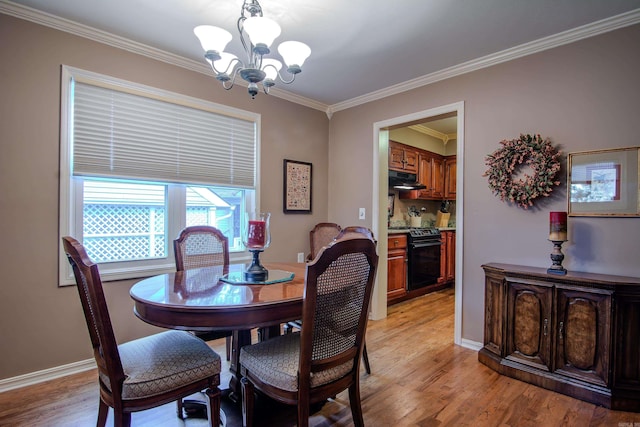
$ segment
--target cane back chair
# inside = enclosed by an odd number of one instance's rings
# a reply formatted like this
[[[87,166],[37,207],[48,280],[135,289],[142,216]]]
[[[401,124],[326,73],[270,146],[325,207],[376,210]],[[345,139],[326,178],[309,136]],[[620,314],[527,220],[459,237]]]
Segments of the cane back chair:
[[[187,332],[179,331],[168,331],[117,345],[104,294],[98,266],[90,260],[83,245],[71,237],[62,237],[63,246],[73,270],[89,333],[98,370],[100,397],[97,426],[105,426],[109,407],[114,408],[114,426],[130,426],[131,413],[163,405],[206,389],[207,411],[211,427],[218,427],[220,418],[220,392],[219,388],[221,364],[219,355],[200,339]],[[183,418],[180,403],[178,417]]]
[[[253,407],[256,389],[270,397],[285,404],[297,405],[298,427],[308,427],[310,405],[334,396],[343,389],[348,389],[353,422],[357,426],[364,426],[360,400],[359,381],[359,366],[367,323],[369,305],[378,261],[375,245],[370,239],[347,239],[338,241],[323,249],[313,261],[307,264],[303,305],[303,327],[300,332],[286,334],[249,346],[242,347],[240,358],[242,378],[243,412],[243,424],[251,427],[253,420]]]

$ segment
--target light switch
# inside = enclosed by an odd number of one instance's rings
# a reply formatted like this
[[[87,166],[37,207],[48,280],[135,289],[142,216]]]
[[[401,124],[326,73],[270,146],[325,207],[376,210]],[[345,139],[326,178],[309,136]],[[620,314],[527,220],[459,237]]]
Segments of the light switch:
[[[364,220],[365,218],[365,208],[359,208],[359,218],[360,220]]]

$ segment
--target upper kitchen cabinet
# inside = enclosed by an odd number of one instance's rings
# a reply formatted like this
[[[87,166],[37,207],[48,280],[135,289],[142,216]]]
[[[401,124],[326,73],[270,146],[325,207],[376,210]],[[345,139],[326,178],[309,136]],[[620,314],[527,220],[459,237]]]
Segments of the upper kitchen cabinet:
[[[456,171],[456,167],[455,156],[444,156],[424,150],[417,149],[418,159],[418,182],[426,186],[426,188],[419,190],[400,191],[399,195],[400,199],[413,199],[436,200],[450,199],[455,201],[456,195],[456,185],[455,181]]]
[[[426,188],[418,191],[417,198],[424,199],[435,199],[442,200],[444,197],[445,182],[444,184],[444,158],[437,154],[421,150],[418,154],[418,181],[426,186]]]
[[[444,194],[444,198],[448,200],[456,200],[456,183],[457,165],[456,167],[457,160],[455,155],[445,157],[444,168],[444,181],[445,185]]]
[[[412,147],[392,141],[389,141],[389,169],[399,171],[411,173],[418,173],[418,154],[416,149]]]

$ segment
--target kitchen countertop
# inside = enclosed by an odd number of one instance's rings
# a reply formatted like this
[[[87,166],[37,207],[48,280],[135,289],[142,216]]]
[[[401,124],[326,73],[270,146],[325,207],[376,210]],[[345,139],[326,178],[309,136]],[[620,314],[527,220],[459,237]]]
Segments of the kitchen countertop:
[[[406,228],[388,228],[388,234],[404,234],[409,232],[410,228],[408,227]],[[445,231],[454,231],[457,229],[454,227],[438,227],[438,230]]]

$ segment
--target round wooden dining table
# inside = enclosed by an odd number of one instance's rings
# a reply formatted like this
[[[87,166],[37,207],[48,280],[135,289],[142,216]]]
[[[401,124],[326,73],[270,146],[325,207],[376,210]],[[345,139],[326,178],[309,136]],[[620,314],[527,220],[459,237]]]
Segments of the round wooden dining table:
[[[194,331],[233,330],[233,344],[230,363],[231,377],[230,387],[233,394],[239,397],[239,358],[240,348],[251,343],[250,329],[261,328],[263,339],[270,334],[279,333],[280,324],[302,318],[302,299],[304,291],[305,263],[266,263],[265,267],[270,271],[270,278],[285,278],[275,283],[237,283],[226,279],[242,272],[246,264],[230,264],[228,275],[224,275],[221,267],[208,267],[158,275],[144,279],[134,284],[130,291],[130,295],[134,302],[134,312],[137,317],[150,324],[164,328]]]

